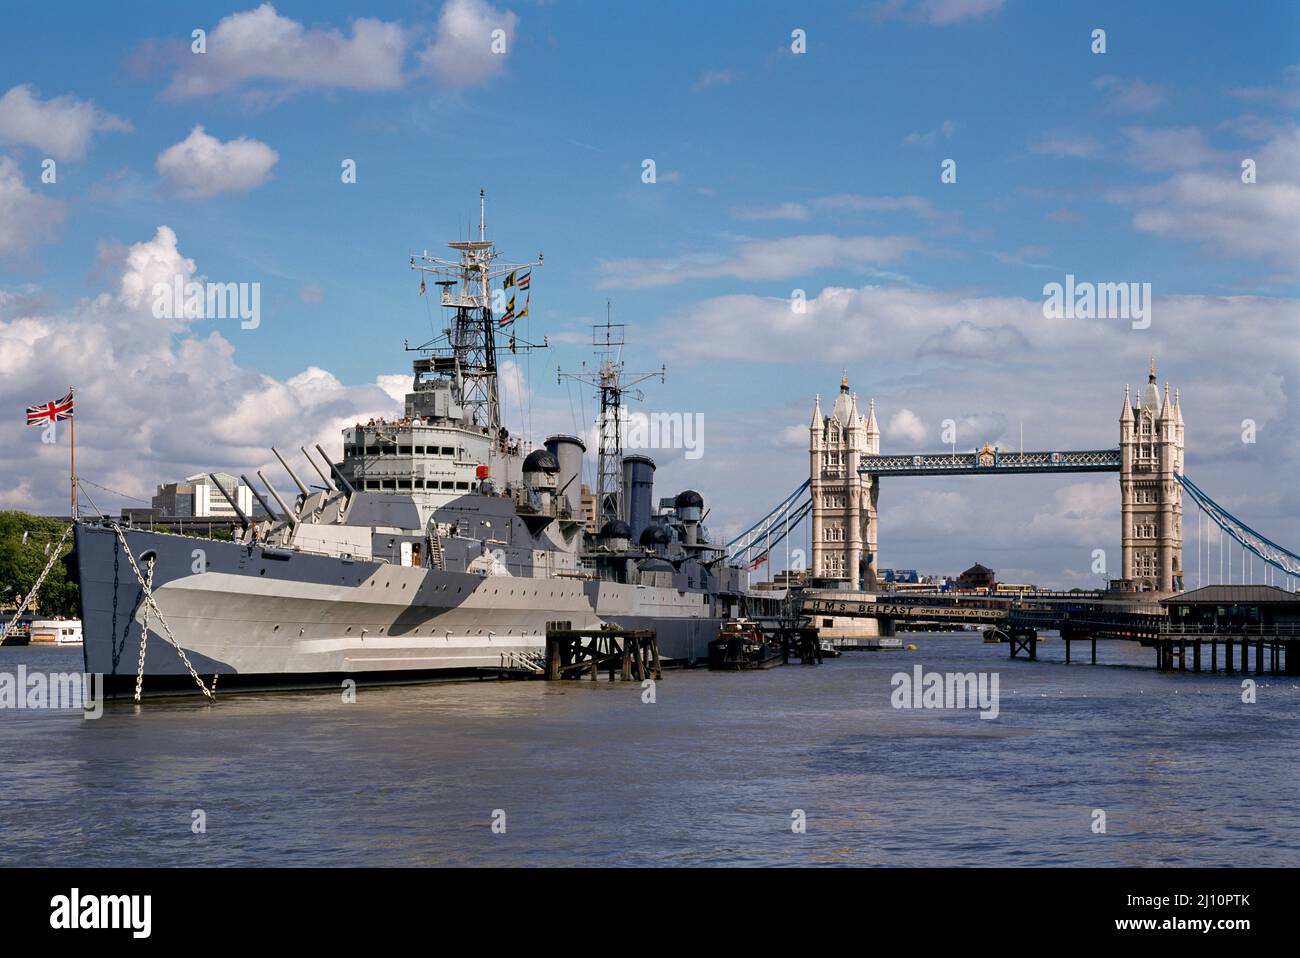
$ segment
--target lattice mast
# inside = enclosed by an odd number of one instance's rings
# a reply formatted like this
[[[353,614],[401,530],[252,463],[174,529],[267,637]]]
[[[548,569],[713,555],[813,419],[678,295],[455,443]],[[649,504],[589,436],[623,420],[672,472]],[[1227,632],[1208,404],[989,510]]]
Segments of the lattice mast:
[[[557,372],[557,383],[567,378],[595,387],[599,393],[600,407],[596,494],[600,524],[622,517],[622,485],[623,433],[625,428],[624,395],[641,400],[643,393],[631,387],[655,377],[664,382],[666,366],[655,372],[626,374],[621,356],[622,349],[625,344],[625,326],[612,323],[612,307],[608,299],[606,323],[593,325],[593,345],[600,364],[596,370],[589,370],[584,362],[581,372],[571,373]]]
[[[485,428],[494,436],[501,430],[501,420],[496,353],[497,326],[492,306],[492,282],[508,273],[543,266],[544,258],[540,252],[537,261],[522,263],[496,263],[500,255],[495,249],[495,243],[486,239],[485,190],[480,190],[479,240],[448,243],[448,247],[459,253],[459,260],[444,259],[425,252],[410,258],[411,269],[443,277],[434,281],[441,290],[441,307],[454,311],[451,324],[442,330],[442,336],[411,350],[435,354],[433,370],[449,372],[455,379],[457,399],[464,411],[464,421],[468,424]],[[524,349],[534,348],[535,344],[525,343]]]

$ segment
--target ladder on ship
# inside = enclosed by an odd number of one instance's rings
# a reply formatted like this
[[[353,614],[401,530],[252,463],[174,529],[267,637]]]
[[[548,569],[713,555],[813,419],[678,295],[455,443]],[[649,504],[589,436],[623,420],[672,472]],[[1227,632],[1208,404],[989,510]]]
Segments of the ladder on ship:
[[[429,567],[441,571],[445,571],[445,562],[443,549],[440,536],[433,532],[428,538],[428,543],[429,547],[428,551]]]

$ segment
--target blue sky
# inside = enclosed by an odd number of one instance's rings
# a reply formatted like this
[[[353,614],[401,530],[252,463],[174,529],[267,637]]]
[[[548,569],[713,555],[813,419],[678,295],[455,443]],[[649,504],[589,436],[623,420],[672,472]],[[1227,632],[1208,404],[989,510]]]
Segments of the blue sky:
[[[0,392],[14,409],[78,385],[87,475],[138,497],[181,472],[262,465],[268,442],[292,446],[315,436],[338,443],[338,423],[391,401],[407,365],[400,346],[430,329],[407,256],[465,234],[476,221],[478,188],[488,189],[490,230],[509,257],[547,256],[535,279],[532,332],[555,343],[511,370],[513,387],[537,434],[579,426],[553,371],[591,358],[581,344],[608,297],[629,329],[631,369],[669,365],[668,384],[648,388],[646,408],[703,413],[706,455],[696,463],[664,450],[661,483],[699,486],[714,505],[717,531],[740,528],[807,475],[806,429],[813,393],[833,394],[844,366],[856,391],[877,398],[887,452],[938,447],[939,421],[956,418],[961,448],[987,441],[1041,447],[1114,446],[1124,383],[1141,383],[1151,353],[1185,396],[1189,475],[1277,540],[1300,542],[1300,507],[1294,486],[1300,86],[1300,9],[1294,3],[1054,4],[985,0],[800,5],[722,3],[654,5],[455,1],[354,7],[340,3],[214,4],[4,5],[0,70]],[[1073,585],[1092,546],[1119,545],[1114,477],[1070,483],[898,480],[882,494],[882,564],[955,571],[978,559],[1019,577]],[[208,280],[262,283],[262,324],[253,331],[216,319],[153,328],[122,290],[133,247],[144,259],[188,258]],[[1155,298],[1152,328],[1134,331],[1118,319],[1056,327],[1041,317],[1042,286],[1070,274],[1095,282],[1151,282]],[[3,505],[56,510],[60,456],[6,420]],[[794,322],[787,304],[794,288],[806,291],[810,312]],[[502,27],[507,53],[491,55],[484,34]],[[1244,418],[1260,424],[1258,443],[1239,442]],[[57,183],[40,182],[43,158],[58,159]],[[1240,183],[1242,158],[1257,160],[1257,183]],[[208,53],[189,52],[194,28],[208,31]],[[344,158],[357,161],[357,183],[339,182]],[[1092,29],[1106,30],[1106,53],[1090,52]],[[956,160],[957,182],[940,183],[943,160]],[[806,30],[807,52],[791,53],[793,29]],[[645,158],[656,161],[658,183],[640,181]]]

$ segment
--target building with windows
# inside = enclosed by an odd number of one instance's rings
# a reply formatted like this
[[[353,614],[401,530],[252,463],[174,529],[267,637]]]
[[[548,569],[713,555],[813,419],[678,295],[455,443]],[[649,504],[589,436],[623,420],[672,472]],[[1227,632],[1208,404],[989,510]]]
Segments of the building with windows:
[[[210,476],[201,472],[180,482],[159,485],[151,503],[154,514],[160,517],[228,518],[233,520],[237,518],[235,511],[220,490],[215,487]],[[227,473],[214,473],[216,479],[244,513],[251,518],[264,518],[265,512],[252,494],[252,490],[239,479]]]
[[[981,591],[992,590],[996,584],[996,573],[990,569],[977,562],[958,576],[956,582],[957,589],[961,591]]]
[[[878,479],[858,474],[859,455],[879,453],[880,435],[872,399],[866,417],[859,412],[857,397],[850,389],[845,369],[839,393],[828,417],[823,415],[818,395],[810,424],[811,570],[812,578],[848,590],[874,590],[877,586],[877,513]]]
[[[1121,415],[1121,460],[1122,586],[1140,591],[1176,592],[1182,590],[1182,487],[1174,475],[1183,473],[1184,429],[1179,393],[1176,389],[1171,402],[1168,382],[1164,385],[1163,397],[1157,387],[1154,357],[1151,362],[1148,384],[1137,402],[1132,402],[1128,386]]]

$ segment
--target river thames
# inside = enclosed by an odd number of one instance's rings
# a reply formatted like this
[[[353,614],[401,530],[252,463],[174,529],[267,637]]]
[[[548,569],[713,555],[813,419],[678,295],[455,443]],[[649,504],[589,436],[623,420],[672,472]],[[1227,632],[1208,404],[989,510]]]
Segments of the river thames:
[[[915,652],[854,652],[816,667],[791,666],[755,673],[666,672],[649,705],[637,683],[477,681],[360,690],[351,705],[337,692],[227,695],[211,706],[193,698],[109,704],[97,721],[69,711],[0,710],[5,786],[0,795],[0,863],[11,866],[475,865],[1300,866],[1300,821],[1294,809],[1300,776],[1300,680],[1259,676],[1253,704],[1243,702],[1241,677],[1154,672],[1151,651],[1130,644],[1101,643],[1101,665],[1064,665],[1060,640],[1042,642],[1039,663],[1008,659],[1006,645],[986,645],[969,633],[905,635]],[[892,677],[919,664],[925,671],[997,674],[998,717],[984,720],[975,709],[895,709]],[[80,648],[0,648],[0,672],[79,670]]]

